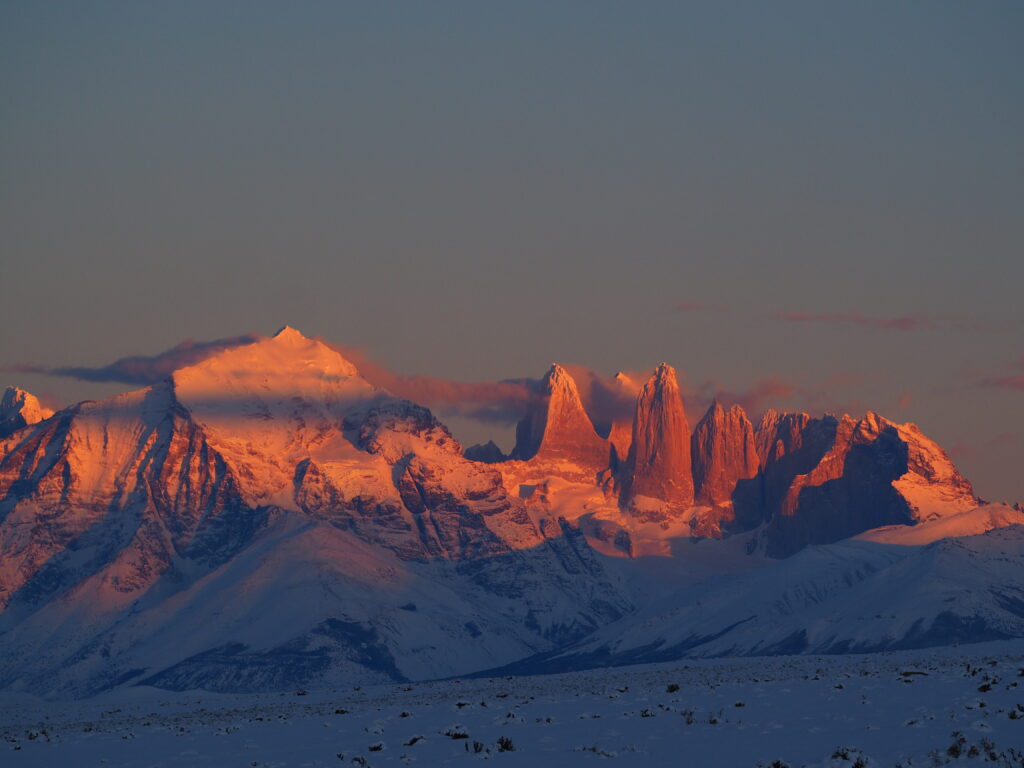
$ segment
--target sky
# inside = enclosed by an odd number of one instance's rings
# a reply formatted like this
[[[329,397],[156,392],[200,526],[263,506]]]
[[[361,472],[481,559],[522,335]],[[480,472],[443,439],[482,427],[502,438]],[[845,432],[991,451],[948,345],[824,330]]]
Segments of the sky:
[[[17,384],[58,406],[139,386],[81,375],[122,358],[251,333],[271,334],[285,323],[343,346],[392,374],[474,382],[540,377],[553,360],[601,372],[648,371],[663,359],[679,369],[692,424],[714,394],[758,412],[768,407],[860,413],[870,408],[899,422],[912,421],[943,445],[985,499],[1024,501],[1024,5],[1019,2],[815,2],[273,3],[248,2],[0,3],[0,384]],[[451,425],[464,443],[493,438],[510,449],[511,427],[499,419],[470,419],[461,410]]]

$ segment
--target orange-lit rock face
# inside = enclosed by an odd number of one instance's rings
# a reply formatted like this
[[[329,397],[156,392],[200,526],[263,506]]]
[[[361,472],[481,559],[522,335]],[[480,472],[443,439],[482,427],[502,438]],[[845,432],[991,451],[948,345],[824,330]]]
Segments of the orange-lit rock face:
[[[609,466],[610,444],[597,435],[593,425],[583,406],[575,381],[561,365],[553,364],[545,377],[542,394],[517,429],[517,444],[513,456],[522,460],[534,459],[547,462],[570,462],[589,472],[595,473]]]
[[[912,524],[966,511],[979,504],[969,483],[960,475],[939,446],[922,435],[914,425],[897,425],[870,412],[859,420],[849,416],[809,420],[803,415],[770,416],[764,429],[775,429],[777,438],[763,470],[761,506],[770,519],[766,532],[769,554],[786,557],[809,544],[829,543],[874,527],[896,524]]]
[[[759,459],[752,426],[741,406],[733,406],[727,412],[716,399],[694,430],[691,446],[696,503],[716,507],[730,502],[737,481],[755,476],[759,469]]]
[[[623,507],[640,517],[653,519],[669,517],[694,504],[694,490],[691,472],[690,431],[684,410],[674,368],[662,363],[644,386],[638,398],[634,420],[631,445],[623,482]]]

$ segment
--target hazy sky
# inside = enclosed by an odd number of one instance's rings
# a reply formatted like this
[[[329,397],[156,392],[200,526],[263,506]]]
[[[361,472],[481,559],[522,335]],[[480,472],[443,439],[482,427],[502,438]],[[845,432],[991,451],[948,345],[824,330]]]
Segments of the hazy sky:
[[[1024,501],[1024,2],[1005,2],[411,3],[247,2],[1,3],[0,11],[0,348],[1,378],[63,403],[129,388],[13,371],[11,365],[100,366],[127,355],[157,353],[181,342],[276,330],[282,323],[351,346],[391,370],[474,381],[540,375],[553,359],[606,372],[648,369],[663,359],[677,366],[694,401],[719,391],[756,407],[875,410],[900,421],[913,421],[948,448],[983,497]],[[474,440],[491,433],[509,448],[508,428],[459,421],[456,434]]]

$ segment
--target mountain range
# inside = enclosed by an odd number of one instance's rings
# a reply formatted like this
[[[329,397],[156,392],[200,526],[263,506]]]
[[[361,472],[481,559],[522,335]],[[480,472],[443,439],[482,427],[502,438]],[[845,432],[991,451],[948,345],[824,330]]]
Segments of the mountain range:
[[[493,443],[464,448],[429,410],[372,384],[333,347],[286,326],[274,336],[222,350],[146,389],[49,412],[28,392],[9,387],[0,405],[0,687],[52,696],[87,696],[125,684],[249,692],[334,683],[420,680],[501,670],[545,671],[689,656],[857,652],[1024,636],[1023,513],[1019,507],[983,503],[940,447],[912,424],[896,424],[870,411],[862,417],[766,412],[754,423],[742,409],[713,403],[691,429],[674,369],[662,362],[642,384],[620,374],[613,383],[635,406],[631,415],[596,427],[568,370],[555,363],[537,387],[508,457]]]

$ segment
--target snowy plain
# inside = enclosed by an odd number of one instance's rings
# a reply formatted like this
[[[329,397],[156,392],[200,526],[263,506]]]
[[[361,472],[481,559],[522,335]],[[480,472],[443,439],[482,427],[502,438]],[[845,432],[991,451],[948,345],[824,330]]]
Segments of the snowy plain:
[[[458,680],[247,695],[212,694],[201,691],[175,693],[144,687],[121,689],[84,701],[44,701],[21,693],[0,696],[0,765],[12,768],[35,766],[313,766],[472,765],[490,759],[498,765],[565,768],[600,764],[650,766],[851,766],[1024,765],[1024,641],[1004,641],[951,648],[858,655],[699,660],[541,676]]]

